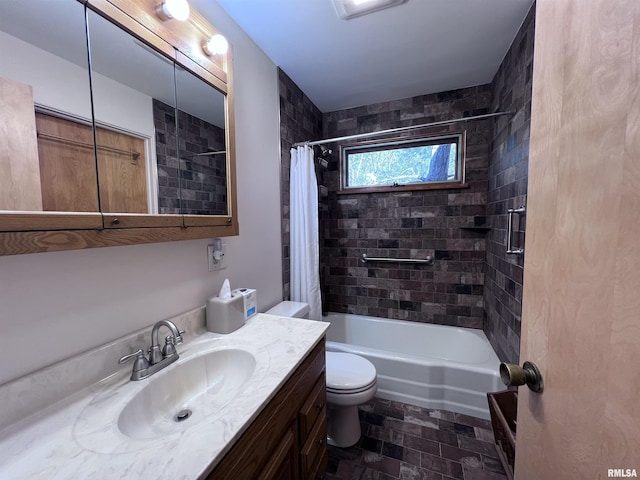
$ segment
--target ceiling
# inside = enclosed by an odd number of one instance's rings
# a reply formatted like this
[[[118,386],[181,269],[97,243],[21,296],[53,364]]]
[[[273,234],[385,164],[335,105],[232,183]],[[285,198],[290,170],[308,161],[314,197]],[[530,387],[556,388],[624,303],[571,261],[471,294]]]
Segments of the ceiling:
[[[362,105],[490,83],[534,0],[410,0],[398,6],[348,20],[339,19],[331,0],[216,0],[266,54],[297,84],[323,113]],[[191,0],[192,5],[215,25],[211,10],[211,0]]]

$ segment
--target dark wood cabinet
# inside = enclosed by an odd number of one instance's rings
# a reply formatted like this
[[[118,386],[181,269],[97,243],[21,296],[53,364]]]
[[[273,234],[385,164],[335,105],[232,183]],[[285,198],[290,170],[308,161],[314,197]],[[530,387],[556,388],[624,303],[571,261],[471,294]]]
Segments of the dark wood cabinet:
[[[291,376],[219,463],[200,478],[208,480],[250,479],[271,480],[307,480],[323,478],[327,463],[326,424],[325,342],[323,338]]]
[[[285,433],[279,445],[278,445],[265,466],[257,477],[261,480],[294,480],[297,478],[298,466],[297,457],[296,438],[294,424]]]
[[[301,478],[306,479],[310,479],[323,478],[317,474],[323,474],[326,469],[327,452],[326,441],[326,386],[325,375],[323,374],[316,384],[300,410],[299,415],[299,437],[301,441],[300,460]]]

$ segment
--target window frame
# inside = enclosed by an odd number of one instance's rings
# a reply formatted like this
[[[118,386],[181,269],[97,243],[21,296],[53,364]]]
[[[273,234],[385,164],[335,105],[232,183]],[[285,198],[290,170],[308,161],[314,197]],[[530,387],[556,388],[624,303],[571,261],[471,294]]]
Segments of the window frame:
[[[340,156],[340,187],[337,193],[342,194],[385,192],[396,192],[420,190],[455,189],[466,188],[470,186],[465,182],[466,130],[451,132],[444,132],[428,135],[416,135],[364,141],[340,144],[339,148]],[[457,144],[458,160],[457,165],[458,179],[453,181],[416,183],[389,185],[348,187],[346,183],[348,176],[348,154],[352,151],[363,152],[380,150],[390,145],[407,145],[406,149],[412,146],[422,146],[446,143],[453,143],[453,141],[446,142],[442,140],[454,140]]]

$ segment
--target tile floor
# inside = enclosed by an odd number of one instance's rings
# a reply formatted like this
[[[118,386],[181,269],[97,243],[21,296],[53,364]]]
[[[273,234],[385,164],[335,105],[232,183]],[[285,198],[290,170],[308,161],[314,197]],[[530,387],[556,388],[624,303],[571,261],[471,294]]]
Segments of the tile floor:
[[[490,421],[441,410],[432,410],[412,405],[376,398],[373,401],[360,407],[360,416],[363,434],[359,442],[354,446],[347,449],[329,447],[329,460],[325,480],[449,480],[453,479],[470,480],[506,480],[505,473],[496,453]]]

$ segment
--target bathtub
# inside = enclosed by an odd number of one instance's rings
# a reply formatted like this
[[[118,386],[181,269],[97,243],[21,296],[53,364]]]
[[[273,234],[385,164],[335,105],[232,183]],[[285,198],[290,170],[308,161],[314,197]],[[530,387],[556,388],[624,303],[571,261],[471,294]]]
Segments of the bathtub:
[[[378,375],[378,397],[434,409],[442,409],[482,418],[489,419],[489,413],[486,393],[505,389],[499,377],[499,360],[482,330],[436,325],[348,314],[330,313],[323,319],[331,323],[327,335],[327,351],[355,353],[368,359],[375,365]]]

